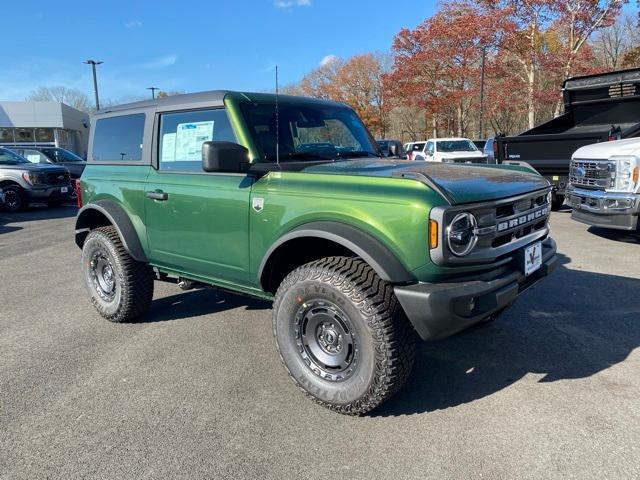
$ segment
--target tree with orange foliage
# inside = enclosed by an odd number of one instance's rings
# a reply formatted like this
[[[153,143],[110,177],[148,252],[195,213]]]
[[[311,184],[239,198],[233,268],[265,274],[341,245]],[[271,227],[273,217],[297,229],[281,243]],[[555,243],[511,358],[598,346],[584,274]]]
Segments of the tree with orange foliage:
[[[298,87],[303,94],[319,98],[325,98],[346,103],[352,107],[363,120],[369,129],[378,133],[381,137],[385,136],[388,123],[386,116],[388,112],[386,107],[383,89],[383,76],[385,72],[384,58],[375,54],[355,55],[346,61],[337,58],[330,61],[309,73],[302,79]]]
[[[443,5],[441,11],[412,30],[402,29],[394,39],[392,50],[394,57],[394,70],[388,79],[388,85],[399,95],[412,104],[419,105],[429,112],[434,137],[440,128],[460,136],[468,133],[471,116],[479,90],[480,68],[483,48],[490,47],[496,44],[498,30],[486,26],[495,24],[495,18],[471,2],[451,2]]]

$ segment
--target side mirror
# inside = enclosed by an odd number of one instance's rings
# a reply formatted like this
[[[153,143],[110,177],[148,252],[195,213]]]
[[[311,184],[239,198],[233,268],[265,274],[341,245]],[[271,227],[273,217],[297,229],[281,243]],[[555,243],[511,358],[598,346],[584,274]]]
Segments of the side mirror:
[[[202,143],[202,167],[205,172],[227,172],[240,173],[248,164],[248,149],[236,143],[223,141],[207,141]]]

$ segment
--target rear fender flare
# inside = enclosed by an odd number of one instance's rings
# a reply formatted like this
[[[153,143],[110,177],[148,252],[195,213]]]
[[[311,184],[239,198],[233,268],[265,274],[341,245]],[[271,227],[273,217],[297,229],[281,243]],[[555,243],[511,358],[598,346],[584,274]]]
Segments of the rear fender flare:
[[[149,263],[142,246],[136,230],[129,216],[123,208],[115,202],[108,200],[98,200],[82,207],[79,211],[76,218],[75,235],[75,242],[81,249],[88,233],[94,226],[92,221],[95,217],[96,213],[102,214],[117,231],[127,252],[138,262]]]

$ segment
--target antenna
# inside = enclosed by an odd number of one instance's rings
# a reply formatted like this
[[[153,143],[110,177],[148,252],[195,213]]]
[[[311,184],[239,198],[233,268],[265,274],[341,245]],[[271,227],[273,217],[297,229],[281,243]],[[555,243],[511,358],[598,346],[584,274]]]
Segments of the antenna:
[[[276,128],[276,162],[279,168],[280,164],[279,143],[279,87],[278,68],[278,64],[275,67],[275,81],[276,91],[275,106]]]

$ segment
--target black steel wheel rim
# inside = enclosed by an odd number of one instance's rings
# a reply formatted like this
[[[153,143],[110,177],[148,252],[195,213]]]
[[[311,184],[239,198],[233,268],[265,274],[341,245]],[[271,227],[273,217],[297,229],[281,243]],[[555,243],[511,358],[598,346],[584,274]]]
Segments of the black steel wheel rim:
[[[19,194],[13,190],[7,190],[5,193],[5,205],[8,209],[13,210],[19,208],[21,204],[21,200]]]
[[[117,285],[116,270],[108,254],[102,251],[97,251],[93,253],[89,262],[89,275],[94,289],[101,299],[107,302],[112,302],[116,296],[117,290]]]
[[[358,355],[358,347],[355,333],[351,320],[338,306],[327,300],[317,299],[302,303],[297,311],[293,325],[293,332],[299,354],[310,369],[318,376],[328,381],[337,382],[345,380],[353,374],[357,365]]]

